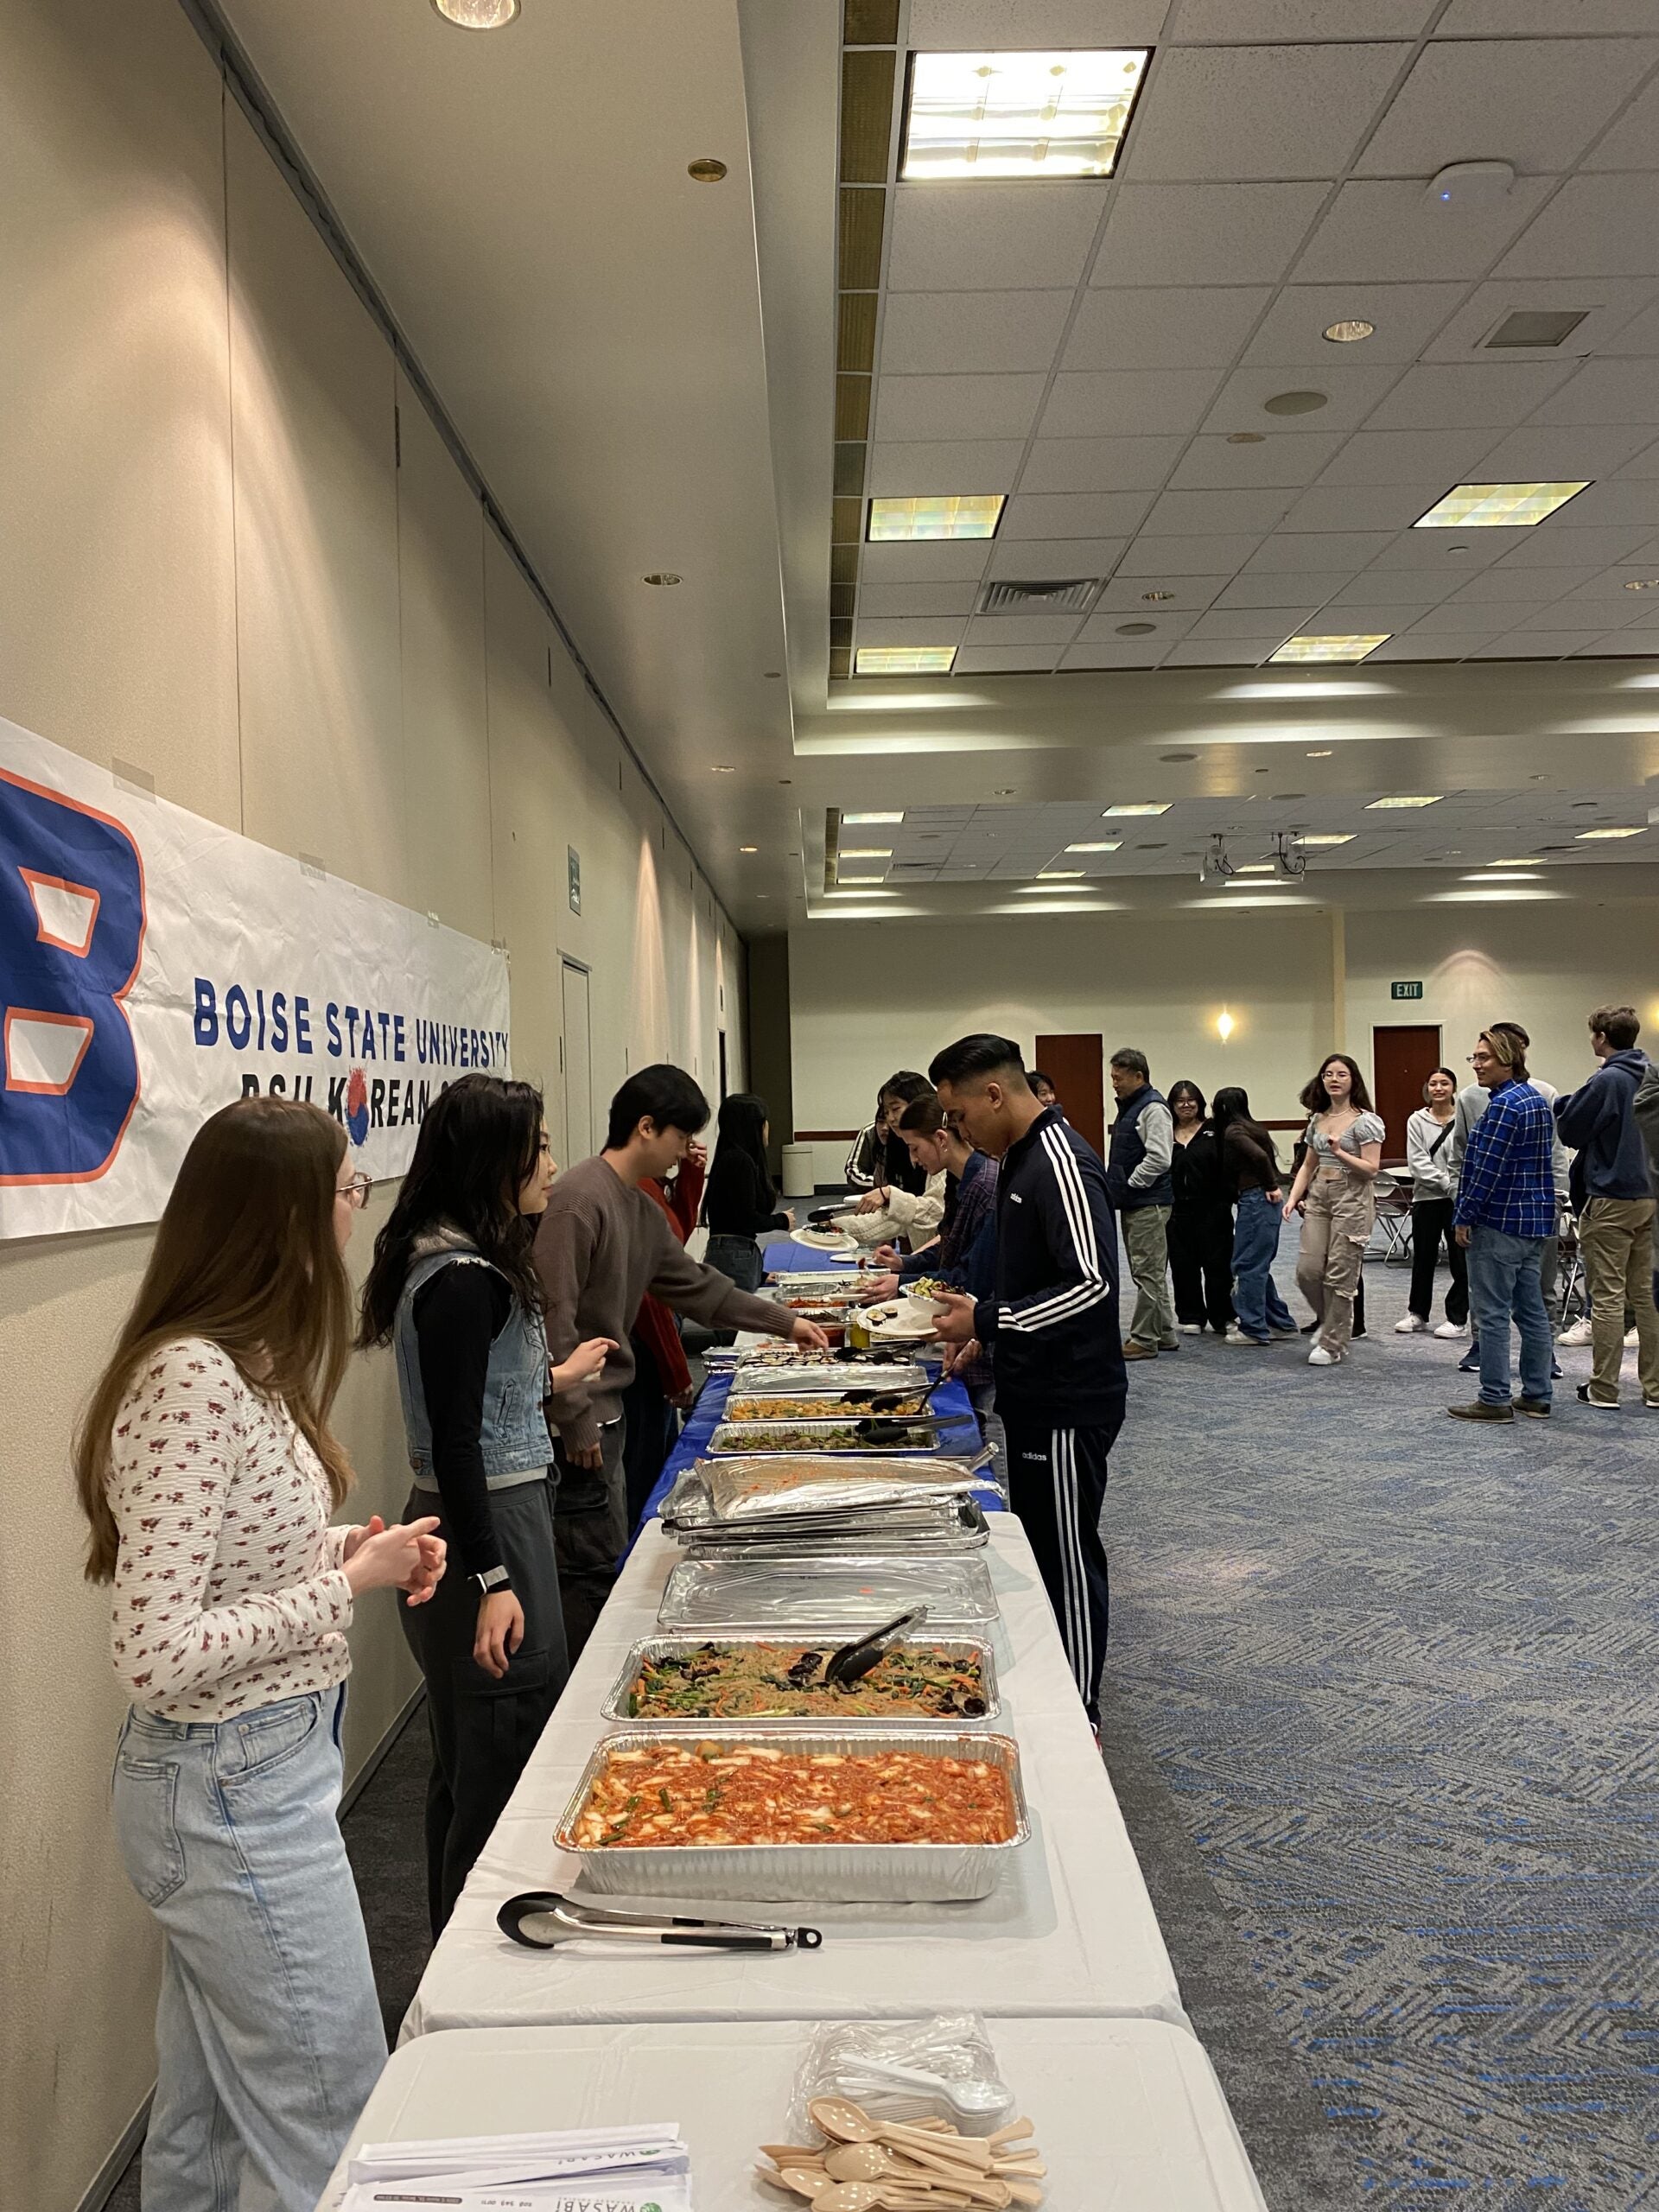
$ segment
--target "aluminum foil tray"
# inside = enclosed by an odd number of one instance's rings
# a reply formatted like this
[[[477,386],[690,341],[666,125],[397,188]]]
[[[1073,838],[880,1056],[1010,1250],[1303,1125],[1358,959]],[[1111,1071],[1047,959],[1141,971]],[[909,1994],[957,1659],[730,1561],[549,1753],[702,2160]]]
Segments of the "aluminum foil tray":
[[[967,1754],[1002,1766],[1008,1777],[1014,1812],[1014,1834],[998,1844],[817,1844],[698,1846],[576,1850],[575,1824],[603,1762],[613,1751],[708,1742],[709,1730],[629,1730],[601,1738],[553,1835],[556,1848],[580,1857],[584,1886],[599,1894],[670,1895],[681,1897],[788,1902],[913,1902],[969,1900],[988,1896],[1012,1853],[1029,1840],[1030,1827],[1015,1742],[1007,1736],[987,1732],[905,1727],[853,1733],[824,1728],[772,1728],[753,1732],[771,1749],[861,1756],[895,1750],[935,1757]],[[741,1738],[735,1730],[721,1748]]]
[[[937,1453],[752,1453],[697,1460],[692,1473],[709,1498],[715,1518],[721,1521],[763,1521],[779,1515],[860,1510],[878,1504],[915,1504],[927,1498],[964,1495],[976,1487],[998,1487],[996,1478],[985,1471],[990,1453],[985,1451],[971,1459]]]
[[[849,1391],[925,1390],[931,1382],[928,1370],[912,1361],[867,1362],[848,1359],[835,1363],[759,1364],[746,1359],[739,1363],[732,1382],[732,1396],[753,1394],[808,1397]]]
[[[671,1570],[658,1607],[658,1627],[667,1633],[685,1630],[706,1633],[747,1627],[816,1633],[836,1626],[855,1632],[925,1603],[930,1630],[978,1630],[996,1620],[1000,1611],[985,1560],[976,1554],[928,1552],[861,1553],[820,1552],[799,1546],[769,1549],[759,1546],[735,1558],[684,1558]]]
[[[976,1500],[935,1501],[924,1507],[875,1507],[849,1514],[798,1517],[758,1523],[708,1522],[702,1525],[677,1522],[667,1530],[690,1556],[737,1557],[756,1549],[779,1551],[786,1547],[866,1554],[918,1551],[963,1552],[983,1548],[988,1541],[988,1524]]]
[[[775,1730],[780,1727],[840,1727],[862,1734],[873,1729],[890,1731],[893,1727],[961,1732],[964,1726],[982,1727],[1001,1717],[1000,1693],[993,1648],[988,1637],[932,1635],[924,1623],[910,1640],[936,1646],[952,1656],[975,1660],[978,1665],[987,1711],[968,1721],[957,1717],[912,1715],[849,1715],[834,1721],[825,1716],[756,1715],[732,1717],[677,1715],[671,1718],[636,1717],[627,1710],[633,1684],[642,1665],[657,1659],[691,1654],[713,1639],[680,1635],[644,1639],[636,1643],[601,1711],[605,1720],[654,1734],[668,1728],[683,1733],[691,1728],[715,1732]],[[775,1630],[721,1636],[719,1643],[728,1645],[794,1642],[795,1635]]]
[[[935,1415],[859,1414],[830,1419],[800,1416],[753,1421],[722,1421],[713,1431],[708,1449],[715,1457],[799,1456],[804,1453],[868,1454],[885,1452],[928,1452],[945,1423]]]

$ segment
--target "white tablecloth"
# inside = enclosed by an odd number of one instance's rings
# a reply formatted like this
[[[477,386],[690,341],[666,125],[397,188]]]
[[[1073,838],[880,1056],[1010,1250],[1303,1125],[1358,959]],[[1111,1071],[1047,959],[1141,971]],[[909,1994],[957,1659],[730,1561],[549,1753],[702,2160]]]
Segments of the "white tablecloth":
[[[698,2212],[777,2212],[784,2201],[752,2176],[760,2142],[783,2140],[794,2075],[810,2032],[804,2022],[515,2028],[434,2035],[405,2045],[392,2056],[353,2133],[346,2158],[361,2143],[665,2120],[679,2123],[692,2150]],[[1162,2022],[1141,2019],[1023,2018],[996,2021],[990,2031],[1001,2068],[1023,2112],[1032,2117],[1049,2171],[1047,2212],[1263,2212],[1263,2200],[1208,2059],[1192,2036]],[[345,2157],[322,2205],[337,2203],[345,2177]]]
[[[825,1932],[822,1949],[769,1954],[696,1953],[585,1945],[533,1952],[512,1943],[495,1925],[499,1905],[518,1891],[576,1887],[580,1863],[554,1849],[550,1836],[604,1724],[598,1713],[633,1639],[655,1632],[657,1598],[678,1548],[656,1530],[640,1542],[430,1961],[404,2024],[404,2038],[453,2028],[512,2028],[560,2022],[735,2020],[892,2017],[968,2006],[992,2017],[1146,2017],[1186,2025],[1173,1973],[1123,1822],[1071,1680],[1027,1538],[1013,1516],[998,1516],[989,1554],[1003,1617],[997,1630],[1005,1730],[1018,1738],[1033,1832],[988,1898],[963,1904],[801,1905],[683,1904],[710,1916],[816,1925]]]

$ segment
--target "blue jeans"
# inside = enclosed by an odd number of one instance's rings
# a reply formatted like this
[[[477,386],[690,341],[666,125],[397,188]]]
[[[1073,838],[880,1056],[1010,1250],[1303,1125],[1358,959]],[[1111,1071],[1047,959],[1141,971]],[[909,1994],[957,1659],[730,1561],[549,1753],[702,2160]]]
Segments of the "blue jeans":
[[[1294,1333],[1295,1322],[1272,1279],[1271,1268],[1277,1251],[1282,1219],[1281,1211],[1261,1189],[1244,1189],[1239,1193],[1232,1253],[1233,1301],[1241,1332],[1258,1341],[1267,1341],[1272,1330]]]
[[[133,1708],[121,1733],[111,1787],[116,1836],[128,1877],[158,1922],[165,1945],[156,2020],[157,2086],[143,2154],[143,2212],[235,2212],[245,2171],[256,2196],[290,2212],[311,2212],[387,2056],[360,1909],[336,1817],[342,1772],[338,1735],[344,1692],[340,1687],[295,1698],[218,1723],[179,1723]]]
[[[1510,1318],[1521,1330],[1521,1394],[1530,1401],[1550,1402],[1553,1358],[1549,1321],[1541,1291],[1540,1271],[1545,1239],[1516,1237],[1478,1222],[1468,1250],[1468,1275],[1472,1313],[1478,1338],[1481,1402],[1505,1406],[1511,1401]]]

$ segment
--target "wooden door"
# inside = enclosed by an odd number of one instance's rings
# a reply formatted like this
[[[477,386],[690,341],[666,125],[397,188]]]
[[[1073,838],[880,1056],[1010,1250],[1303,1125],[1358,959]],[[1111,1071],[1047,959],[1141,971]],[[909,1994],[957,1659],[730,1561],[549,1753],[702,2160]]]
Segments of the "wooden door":
[[[1106,1147],[1103,1102],[1104,1072],[1103,1039],[1100,1033],[1037,1037],[1033,1064],[1052,1080],[1067,1120],[1104,1159]]]
[[[1373,1099],[1387,1130],[1382,1154],[1386,1162],[1404,1161],[1407,1120],[1423,1104],[1423,1086],[1429,1074],[1441,1063],[1441,1033],[1439,1025],[1375,1026],[1373,1031]]]

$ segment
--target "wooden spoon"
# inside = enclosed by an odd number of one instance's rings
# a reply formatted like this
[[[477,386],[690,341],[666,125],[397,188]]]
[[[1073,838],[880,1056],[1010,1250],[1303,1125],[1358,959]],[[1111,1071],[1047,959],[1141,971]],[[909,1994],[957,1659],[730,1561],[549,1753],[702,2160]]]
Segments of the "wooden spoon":
[[[834,2181],[874,2180],[889,2177],[893,2165],[887,2152],[877,2144],[855,2143],[836,2145],[827,2152],[823,2164],[828,2175]]]
[[[1024,2207],[1039,2207],[1044,2200],[1044,2191],[1040,2184],[1033,2180],[1020,2180],[1009,2179],[1007,2183],[1011,2204]]]
[[[788,2167],[780,2169],[778,2178],[787,2190],[814,2202],[826,2190],[829,2179],[823,2166],[806,2168]]]
[[[882,2133],[861,2107],[849,2100],[829,2097],[810,2100],[807,2108],[810,2119],[828,2136],[842,2143],[872,2143],[879,2140]]]
[[[885,2204],[885,2192],[882,2183],[861,2179],[833,2183],[812,2199],[813,2212],[875,2212]]]
[[[985,2139],[993,2148],[1034,2136],[1034,2124],[1029,2118],[1021,2117],[995,2131]]]

